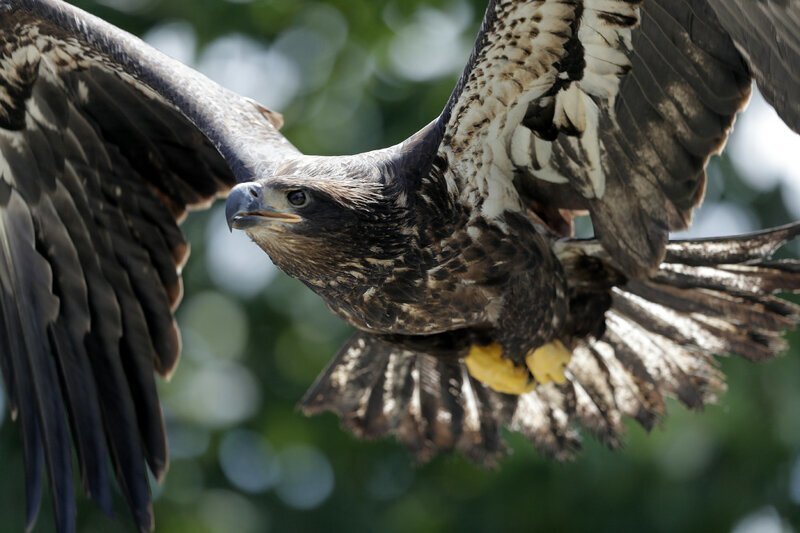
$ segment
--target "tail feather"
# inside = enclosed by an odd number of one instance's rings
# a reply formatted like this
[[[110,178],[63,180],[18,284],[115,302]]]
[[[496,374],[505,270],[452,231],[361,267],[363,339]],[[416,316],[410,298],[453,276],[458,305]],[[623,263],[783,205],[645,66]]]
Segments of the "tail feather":
[[[329,410],[340,416],[343,425],[359,437],[373,439],[390,433],[409,447],[419,460],[426,461],[440,451],[458,450],[473,460],[489,466],[506,451],[500,432],[500,421],[507,419],[508,404],[516,399],[490,390],[472,378],[460,362],[440,360],[428,355],[401,348],[377,336],[358,332],[349,340],[306,394],[299,405],[307,415]]]
[[[633,360],[640,359],[644,366],[644,371],[650,382],[656,382],[658,393],[675,397],[690,408],[697,408],[714,399],[713,393],[722,385],[722,376],[719,372],[713,359],[707,353],[697,350],[690,346],[681,346],[672,340],[645,329],[628,317],[617,313],[612,309],[607,315],[606,322],[611,334],[606,336],[615,338],[614,348],[617,358]]]
[[[625,292],[638,296],[656,306],[672,310],[687,316],[697,315],[720,318],[732,324],[745,325],[767,329],[785,328],[793,324],[792,315],[786,316],[772,312],[767,305],[773,297],[767,296],[747,299],[730,293],[717,290],[697,289],[687,289],[649,282],[631,282],[624,287]]]
[[[715,291],[678,289],[674,287],[635,283],[629,287],[630,293],[615,288],[615,309],[624,312],[648,331],[658,333],[659,325],[664,320],[659,320],[652,315],[674,318],[673,327],[675,337],[670,338],[685,341],[681,344],[702,348],[711,345],[716,346],[715,352],[721,354],[732,353],[751,359],[762,360],[785,348],[781,332],[796,323],[799,315],[796,308],[792,310],[788,303],[781,308],[770,305],[771,296],[751,299],[738,298],[729,294]],[[630,305],[622,306],[617,305],[625,296]],[[631,295],[639,297],[638,301],[633,299]],[[791,311],[787,316],[783,311]]]
[[[770,294],[781,291],[788,292],[797,291],[786,287],[797,287],[800,282],[800,271],[795,261],[785,260],[781,261],[767,261],[744,264],[724,264],[699,266],[671,263],[663,263],[653,278],[653,281],[680,288],[692,289],[693,288],[720,291],[735,295],[762,294]]]
[[[357,332],[305,396],[301,406],[308,414],[330,409],[341,417],[344,426],[360,436],[370,438],[391,434],[410,448],[423,461],[440,452],[457,450],[480,464],[491,465],[507,450],[502,437],[503,427],[521,433],[546,455],[564,460],[580,448],[580,427],[611,447],[619,446],[624,430],[624,417],[631,417],[649,430],[666,414],[666,397],[674,397],[691,409],[714,402],[726,386],[715,355],[735,354],[754,361],[769,359],[786,349],[782,333],[800,323],[800,306],[774,296],[779,292],[800,292],[800,260],[772,260],[768,257],[788,240],[800,234],[800,223],[769,231],[730,238],[670,242],[665,261],[648,279],[625,281],[617,274],[604,277],[617,283],[610,290],[610,307],[605,313],[605,327],[595,331],[601,336],[575,341],[564,384],[548,383],[518,397],[495,392],[470,376],[462,362],[435,358],[415,343],[413,351],[371,334]],[[591,256],[613,271],[612,262],[595,243],[575,241],[568,253]],[[579,283],[582,288],[592,279],[583,271]]]
[[[612,448],[620,446],[619,436],[623,431],[623,415],[639,419],[643,424],[647,424],[647,416],[639,408],[645,401],[634,402],[630,399],[639,395],[639,388],[629,374],[622,369],[620,360],[614,359],[610,368],[597,351],[582,346],[573,352],[573,364],[569,381],[574,389],[576,405],[575,412],[582,426],[602,442]],[[636,406],[628,411],[627,406]]]
[[[754,260],[761,260],[771,256],[786,243],[800,235],[800,223],[796,222],[782,226],[752,233],[729,237],[682,240],[671,241],[666,248],[665,263],[676,263],[701,266],[725,264],[729,265],[745,263]]]

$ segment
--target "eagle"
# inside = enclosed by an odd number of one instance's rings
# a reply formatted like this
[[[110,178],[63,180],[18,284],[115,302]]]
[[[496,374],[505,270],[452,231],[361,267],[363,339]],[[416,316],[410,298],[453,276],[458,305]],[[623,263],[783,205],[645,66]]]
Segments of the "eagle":
[[[75,478],[103,510],[111,510],[114,477],[140,531],[154,528],[147,470],[158,480],[166,473],[168,450],[155,379],[175,371],[181,344],[174,314],[182,295],[181,271],[189,251],[179,226],[186,215],[224,197],[229,228],[246,233],[280,268],[306,285],[356,331],[300,402],[305,413],[332,411],[359,437],[395,436],[421,459],[454,450],[483,465],[495,464],[505,451],[502,431],[520,432],[547,456],[566,458],[578,450],[582,430],[612,447],[619,446],[626,417],[649,429],[664,415],[667,396],[695,409],[715,400],[725,382],[714,355],[735,354],[760,362],[784,350],[783,332],[800,322],[800,308],[775,294],[800,290],[800,261],[772,259],[773,252],[800,233],[797,223],[744,236],[670,242],[670,232],[686,228],[705,191],[707,160],[722,150],[737,114],[747,104],[753,81],[791,129],[800,132],[800,4],[781,0],[490,0],[466,67],[438,117],[399,145],[339,158],[304,155],[282,136],[280,114],[225,89],[118,28],[58,0],[0,0],[0,370],[13,417],[19,425],[24,452],[28,527],[35,523],[46,472],[58,531],[75,531]],[[595,237],[574,238],[574,218],[589,215]]]

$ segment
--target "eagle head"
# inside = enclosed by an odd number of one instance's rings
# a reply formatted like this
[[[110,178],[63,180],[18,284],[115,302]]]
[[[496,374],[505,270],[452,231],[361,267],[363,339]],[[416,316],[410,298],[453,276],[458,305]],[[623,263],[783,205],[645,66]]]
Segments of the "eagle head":
[[[244,230],[252,240],[262,248],[279,268],[317,289],[333,286],[342,288],[351,287],[355,284],[371,284],[380,266],[397,259],[408,249],[409,216],[407,207],[399,202],[400,195],[389,185],[374,161],[348,157],[306,157],[283,164],[271,177],[240,184],[231,190],[226,203],[226,215],[230,229]]]

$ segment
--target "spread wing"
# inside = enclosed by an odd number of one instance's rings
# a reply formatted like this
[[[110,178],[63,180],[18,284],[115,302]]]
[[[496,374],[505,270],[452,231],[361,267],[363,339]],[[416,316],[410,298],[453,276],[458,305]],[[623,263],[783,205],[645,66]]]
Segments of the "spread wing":
[[[735,116],[749,99],[752,76],[791,125],[797,129],[797,93],[800,50],[797,36],[798,4],[790,2],[724,2],[720,0],[541,0],[537,1],[495,0],[490,3],[473,55],[442,117],[446,124],[440,152],[462,179],[461,192],[484,216],[495,217],[504,210],[532,209],[553,228],[568,226],[571,214],[588,210],[597,234],[608,251],[630,275],[649,273],[663,257],[669,231],[687,227],[694,209],[703,198],[707,160],[724,146]]]
[[[721,24],[730,35],[739,51],[746,60],[760,89],[786,123],[796,132],[800,132],[800,83],[800,72],[798,59],[800,54],[800,4],[793,1],[771,0],[758,1],[738,0],[709,0]]]
[[[280,117],[250,101],[229,92],[131,36],[79,10],[52,0],[5,0],[0,3],[0,327],[0,366],[12,411],[22,430],[27,486],[27,518],[30,527],[38,512],[43,471],[48,473],[59,531],[74,531],[75,508],[72,467],[73,445],[84,489],[108,511],[112,470],[142,531],[153,528],[146,468],[159,478],[167,466],[167,449],[153,371],[167,376],[176,365],[181,341],[172,315],[182,295],[180,271],[189,251],[178,224],[188,210],[204,207],[234,186],[296,152],[275,129]]]

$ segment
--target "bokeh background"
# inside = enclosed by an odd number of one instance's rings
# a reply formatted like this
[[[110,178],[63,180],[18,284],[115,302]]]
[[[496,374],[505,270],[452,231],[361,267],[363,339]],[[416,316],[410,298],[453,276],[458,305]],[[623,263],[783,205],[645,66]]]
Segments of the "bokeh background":
[[[360,442],[341,430],[332,414],[307,420],[294,409],[297,401],[349,332],[306,288],[275,270],[265,255],[240,234],[228,234],[220,204],[208,213],[191,215],[184,226],[194,250],[185,272],[186,297],[178,315],[186,348],[173,382],[161,386],[171,445],[171,469],[162,487],[153,485],[158,532],[227,533],[318,531],[368,532],[527,531],[675,531],[761,533],[800,530],[800,335],[791,333],[792,350],[779,360],[759,365],[740,360],[722,359],[731,388],[718,405],[694,414],[672,402],[668,419],[649,434],[630,423],[626,447],[614,453],[588,438],[583,452],[573,463],[559,464],[542,459],[522,438],[510,436],[513,453],[497,470],[485,471],[454,455],[419,466],[396,442]],[[285,134],[304,152],[322,154],[351,153],[396,144],[438,114],[464,64],[485,5],[485,0],[101,0],[81,0],[80,6],[130,31],[223,84],[285,114]],[[711,162],[708,201],[699,214],[691,235],[730,234],[800,219],[800,144],[758,95],[739,123],[727,155]],[[23,480],[18,430],[8,417],[0,397],[0,532],[23,531]],[[132,531],[125,506],[118,500],[116,517],[105,517],[84,498],[80,504],[80,532]],[[49,501],[45,501],[36,531],[53,530]]]

